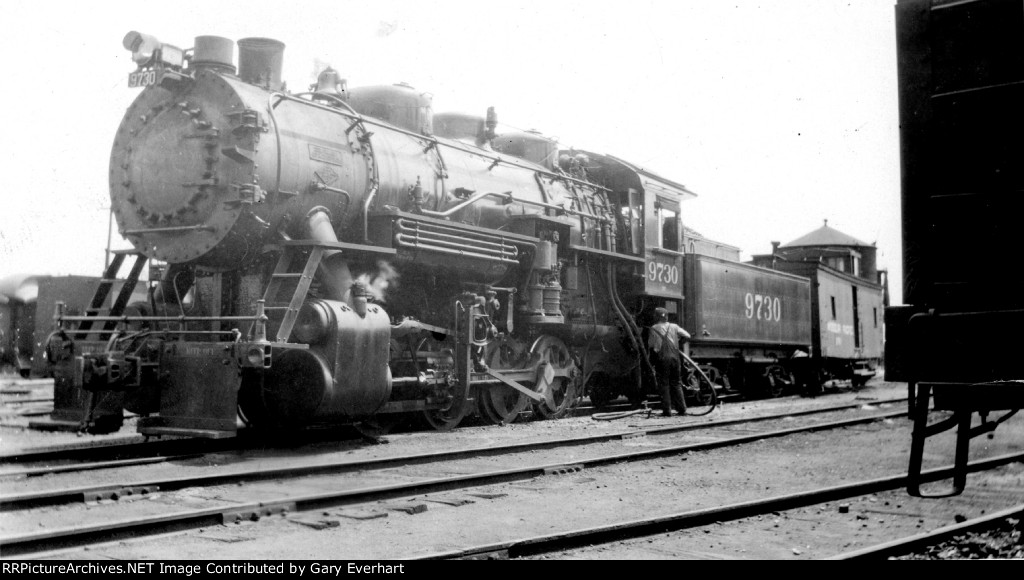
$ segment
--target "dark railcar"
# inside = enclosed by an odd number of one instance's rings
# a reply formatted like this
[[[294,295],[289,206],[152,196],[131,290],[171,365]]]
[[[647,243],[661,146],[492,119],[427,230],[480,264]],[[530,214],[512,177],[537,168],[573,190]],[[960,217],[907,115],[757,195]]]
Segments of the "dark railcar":
[[[691,354],[699,363],[710,365],[711,376],[725,376],[731,387],[748,392],[763,388],[770,394],[777,394],[795,382],[793,359],[799,353],[806,357],[811,345],[810,283],[806,278],[745,264],[702,255],[689,254],[684,257],[684,326],[692,333]]]
[[[22,376],[45,376],[48,371],[44,353],[45,339],[54,327],[53,315],[57,301],[65,302],[69,314],[83,314],[100,278],[83,276],[45,276],[21,275],[8,277],[0,281],[0,294],[6,301],[0,314],[0,335],[3,339],[3,344],[0,348],[0,364],[13,366]]]
[[[1024,319],[1024,279],[1007,270],[1020,246],[1017,204],[1024,185],[1024,142],[1020,139],[1024,126],[1024,4],[1018,0],[902,0],[896,5],[901,141],[904,272],[904,299],[907,305],[887,310],[886,379],[909,382],[914,420],[908,492],[919,496],[921,466],[926,436],[958,425],[954,493],[964,489],[969,438],[991,430],[1008,415],[989,423],[989,412],[1024,407],[1024,367],[1021,363],[1019,329]],[[933,397],[936,409],[954,411],[952,419],[927,429],[928,404]],[[970,429],[973,412],[980,412],[983,426]]]

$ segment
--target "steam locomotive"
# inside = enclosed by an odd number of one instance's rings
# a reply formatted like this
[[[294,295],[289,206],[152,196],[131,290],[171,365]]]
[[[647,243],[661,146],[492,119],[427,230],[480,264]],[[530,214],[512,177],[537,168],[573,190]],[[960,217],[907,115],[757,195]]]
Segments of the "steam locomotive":
[[[680,202],[695,195],[684,186],[610,155],[559,150],[557,144],[532,131],[497,135],[497,115],[433,114],[430,98],[405,85],[350,88],[328,67],[308,92],[292,94],[281,81],[284,44],[264,37],[238,40],[238,68],[231,39],[201,35],[187,51],[133,31],[123,39],[139,69],[129,75],[129,86],[145,87],[125,115],[114,140],[109,172],[112,206],[120,232],[135,248],[116,253],[84,315],[75,316],[57,307],[57,330],[45,344],[57,392],[53,422],[100,432],[120,428],[124,408],[141,415],[137,429],[145,435],[234,436],[240,423],[273,430],[348,423],[375,432],[412,413],[436,429],[450,429],[472,414],[492,423],[510,422],[526,411],[548,419],[568,413],[586,392],[595,402],[622,395],[639,400],[653,382],[642,331],[658,306],[682,319],[685,280],[716,279],[723,297],[750,298],[744,338],[724,308],[722,335],[703,334],[706,357],[752,362],[765,381],[793,381],[777,364],[811,347],[808,280],[750,265],[704,262],[685,254]],[[123,288],[134,288],[149,261],[153,286],[148,302],[132,302],[129,290],[113,294],[113,280],[124,276]],[[714,367],[707,361],[691,370],[710,385]]]

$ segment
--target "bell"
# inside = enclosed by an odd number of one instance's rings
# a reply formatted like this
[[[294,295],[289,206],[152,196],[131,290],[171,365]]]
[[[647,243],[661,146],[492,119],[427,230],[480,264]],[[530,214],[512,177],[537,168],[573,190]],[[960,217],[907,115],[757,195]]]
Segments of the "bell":
[[[345,80],[339,78],[337,71],[330,67],[326,67],[319,75],[315,92],[335,96],[344,99],[347,88]]]

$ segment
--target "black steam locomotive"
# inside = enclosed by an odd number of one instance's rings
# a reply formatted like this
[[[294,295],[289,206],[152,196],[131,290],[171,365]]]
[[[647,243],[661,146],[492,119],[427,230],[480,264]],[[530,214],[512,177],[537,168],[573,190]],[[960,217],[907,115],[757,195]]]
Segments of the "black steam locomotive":
[[[254,427],[280,429],[347,423],[375,430],[412,413],[437,429],[451,428],[470,415],[499,424],[531,411],[542,418],[565,415],[586,393],[598,402],[622,395],[640,399],[652,382],[643,329],[658,306],[701,325],[698,385],[725,381],[715,373],[742,367],[743,382],[794,383],[788,361],[811,350],[810,286],[805,278],[738,263],[685,255],[680,203],[693,195],[685,187],[610,155],[559,150],[555,143],[531,132],[496,135],[496,115],[433,114],[429,97],[403,85],[349,89],[330,68],[307,93],[292,94],[281,83],[283,44],[262,37],[239,40],[237,69],[232,40],[202,35],[188,52],[133,31],[123,39],[138,66],[128,84],[145,87],[125,115],[114,142],[110,166],[111,200],[118,228],[135,249],[116,253],[83,317],[57,311],[58,329],[45,344],[57,390],[53,422],[100,432],[119,428],[125,408],[142,416],[137,429],[145,435],[233,436],[241,419]],[[133,302],[127,290],[112,297],[112,281],[122,274],[133,288],[149,259],[158,275],[147,302]],[[684,281],[708,280],[706,320],[684,312]]]

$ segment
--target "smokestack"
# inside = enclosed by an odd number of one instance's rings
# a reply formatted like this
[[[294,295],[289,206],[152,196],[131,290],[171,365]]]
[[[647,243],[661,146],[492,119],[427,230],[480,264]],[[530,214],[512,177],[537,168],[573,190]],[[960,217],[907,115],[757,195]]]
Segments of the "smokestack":
[[[772,248],[772,253],[773,255],[777,254],[778,250],[780,246],[780,242],[778,241],[773,241],[771,242]]]
[[[281,81],[283,65],[283,55],[285,44],[277,40],[266,38],[247,38],[238,40],[239,54],[239,77],[245,82],[261,86],[270,90],[282,90],[283,86]]]
[[[226,38],[215,36],[197,36],[195,40],[191,67],[196,68],[209,68],[226,74],[235,74],[236,70],[233,59],[234,51],[234,42]]]

